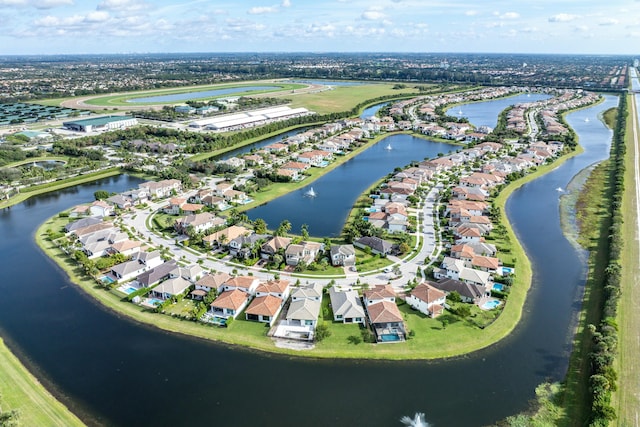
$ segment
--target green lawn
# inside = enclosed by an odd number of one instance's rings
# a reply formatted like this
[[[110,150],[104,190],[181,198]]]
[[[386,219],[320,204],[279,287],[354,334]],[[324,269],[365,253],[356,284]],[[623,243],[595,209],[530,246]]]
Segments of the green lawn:
[[[83,422],[72,413],[50,393],[43,386],[21,363],[17,358],[6,346],[4,342],[0,337],[0,406],[3,411],[19,410],[18,426],[58,426],[62,427],[83,426]]]

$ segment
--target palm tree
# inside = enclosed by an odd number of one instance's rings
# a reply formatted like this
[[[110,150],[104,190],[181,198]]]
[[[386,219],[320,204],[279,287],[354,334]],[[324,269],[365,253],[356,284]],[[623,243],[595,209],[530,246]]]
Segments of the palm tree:
[[[302,224],[301,229],[302,240],[306,240],[305,241],[309,238],[308,225],[306,224]]]

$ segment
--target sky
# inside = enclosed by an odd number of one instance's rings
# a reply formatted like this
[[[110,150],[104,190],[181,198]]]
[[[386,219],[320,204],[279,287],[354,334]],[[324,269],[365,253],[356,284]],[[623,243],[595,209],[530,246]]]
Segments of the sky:
[[[481,0],[469,1],[447,0],[212,0],[0,0],[0,54],[67,54],[181,52],[432,52],[636,54],[636,46],[640,46],[640,0],[530,0],[526,1]]]

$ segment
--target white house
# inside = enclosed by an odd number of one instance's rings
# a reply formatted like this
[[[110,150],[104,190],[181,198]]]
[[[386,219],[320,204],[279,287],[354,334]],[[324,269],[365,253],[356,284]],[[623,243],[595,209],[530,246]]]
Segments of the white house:
[[[430,317],[436,317],[443,312],[446,297],[446,293],[425,283],[421,283],[412,290],[410,294],[406,298],[406,302],[413,308]]]

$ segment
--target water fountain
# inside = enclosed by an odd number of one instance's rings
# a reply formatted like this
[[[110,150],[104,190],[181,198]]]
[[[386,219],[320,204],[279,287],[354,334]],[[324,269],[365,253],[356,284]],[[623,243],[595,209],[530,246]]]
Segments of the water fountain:
[[[411,427],[429,427],[429,425],[426,421],[424,413],[416,412],[413,418],[406,416],[402,417],[400,421],[406,426]]]

